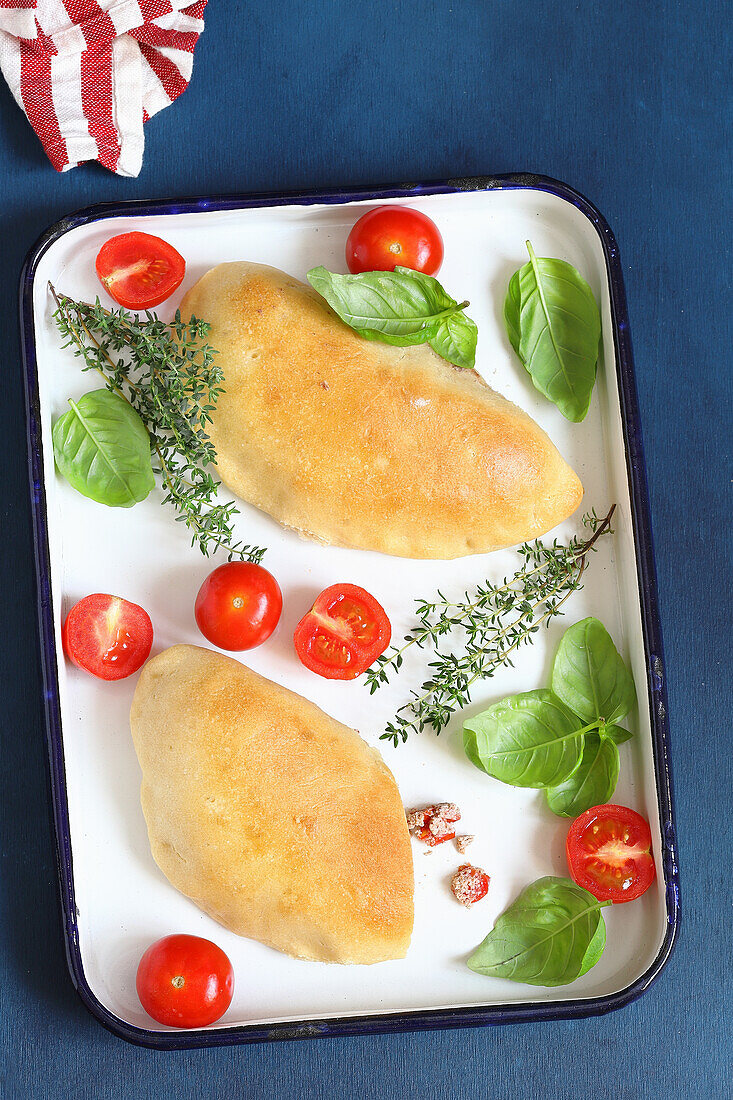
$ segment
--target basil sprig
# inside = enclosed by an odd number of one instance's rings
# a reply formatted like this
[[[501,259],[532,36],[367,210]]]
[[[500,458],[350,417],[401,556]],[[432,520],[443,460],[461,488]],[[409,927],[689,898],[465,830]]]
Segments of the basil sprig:
[[[551,688],[521,693],[496,703],[464,724],[464,750],[471,761],[492,777],[511,785],[545,789],[550,810],[561,816],[575,817],[592,806],[609,801],[618,780],[620,764],[618,746],[632,735],[617,723],[630,712],[636,701],[634,682],[601,621],[590,617],[570,627],[562,637],[552,668]]]
[[[321,265],[308,272],[307,279],[343,321],[364,337],[397,346],[409,346],[427,343],[441,356],[460,368],[474,368],[478,326],[463,312],[469,301],[456,302],[433,276],[398,266],[393,272],[377,271],[346,275],[330,272]]]
[[[84,394],[76,402],[69,400],[70,410],[56,420],[52,432],[54,457],[59,471],[78,492],[95,501],[113,507],[130,507],[146,498],[156,483],[152,467],[150,437],[138,413],[120,396],[104,388]]]
[[[511,344],[538,390],[556,405],[568,420],[578,422],[584,419],[588,411],[596,375],[601,327],[600,312],[589,285],[572,265],[559,259],[536,257],[531,243],[526,241],[530,260],[512,275],[504,307],[504,321]]]
[[[493,929],[468,959],[468,967],[478,973],[533,985],[548,986],[565,985],[575,980],[597,963],[605,948],[606,930],[601,910],[612,903],[599,901],[587,891],[569,879],[549,876],[540,879],[528,886],[498,919]]]

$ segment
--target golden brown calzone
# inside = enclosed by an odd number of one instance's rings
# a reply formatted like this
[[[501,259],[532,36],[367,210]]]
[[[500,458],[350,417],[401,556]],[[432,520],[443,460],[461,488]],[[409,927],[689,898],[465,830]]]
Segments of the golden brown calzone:
[[[287,526],[330,543],[407,557],[444,559],[501,548],[543,535],[575,510],[583,496],[581,483],[541,428],[524,412],[493,391],[476,373],[451,366],[426,345],[400,349],[365,339],[346,326],[314,290],[278,270],[245,262],[221,264],[205,274],[185,296],[181,308],[185,318],[192,314],[211,322],[210,343],[219,350],[225,388],[215,413],[211,436],[217,451],[219,476],[232,491]]]
[[[413,867],[405,813],[394,779],[378,753],[357,735],[302,697],[262,677],[230,657],[190,645],[176,645],[148,661],[140,675],[131,710],[131,729],[142,772],[141,799],[153,857],[172,885],[228,929],[299,958],[344,963],[371,963],[403,957],[409,945],[413,920]]]

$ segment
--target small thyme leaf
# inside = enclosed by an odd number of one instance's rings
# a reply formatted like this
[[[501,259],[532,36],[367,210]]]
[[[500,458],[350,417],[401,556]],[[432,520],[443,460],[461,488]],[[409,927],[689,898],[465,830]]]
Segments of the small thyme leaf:
[[[53,316],[65,347],[71,347],[82,362],[82,371],[96,370],[103,378],[107,389],[125,399],[138,413],[149,435],[155,473],[160,476],[164,493],[163,504],[171,504],[178,512],[177,521],[185,524],[192,536],[191,546],[197,544],[205,557],[220,548],[226,551],[229,559],[261,562],[265,549],[234,540],[233,521],[239,510],[233,502],[221,503],[216,499],[220,483],[207,468],[216,463],[216,452],[206,429],[223,389],[221,369],[214,364],[215,350],[205,341],[210,325],[193,317],[185,322],[178,311],[170,324],[159,319],[154,312],[137,315],[122,309],[106,310],[97,299],[94,305],[74,300],[58,292],[48,284],[57,306]]]
[[[542,626],[548,627],[551,619],[562,614],[565,601],[580,588],[590,552],[595,552],[597,539],[612,532],[611,521],[616,505],[612,506],[602,520],[592,511],[582,518],[592,535],[586,541],[575,537],[565,546],[556,541],[547,546],[539,540],[521,545],[518,552],[523,562],[514,574],[497,586],[486,580],[458,602],[451,602],[439,591],[435,600],[416,599],[417,624],[405,635],[401,646],[392,648],[378,658],[364,678],[371,695],[390,680],[390,675],[399,673],[407,649],[431,646],[436,658],[428,663],[429,677],[388,723],[380,739],[391,741],[395,747],[406,742],[410,733],[418,733],[428,727],[439,734],[449,723],[455,711],[469,705],[474,682],[492,677],[501,666],[513,667],[512,657],[521,646],[530,642]],[[440,645],[444,637],[451,648],[446,652]]]

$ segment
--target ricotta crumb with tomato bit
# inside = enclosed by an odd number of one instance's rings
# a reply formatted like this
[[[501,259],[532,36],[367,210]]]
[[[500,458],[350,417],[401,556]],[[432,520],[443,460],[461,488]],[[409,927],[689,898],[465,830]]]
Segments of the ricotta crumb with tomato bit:
[[[457,835],[455,839],[455,845],[457,849],[461,854],[465,854],[468,847],[473,843],[475,836],[470,834]]]
[[[455,838],[455,830],[453,826],[461,817],[460,809],[453,803],[441,803],[414,810],[407,812],[407,823],[409,832],[417,839],[424,841],[431,847]]]
[[[487,895],[490,878],[481,868],[466,863],[458,868],[451,881],[451,889],[457,901],[466,907],[470,907]]]

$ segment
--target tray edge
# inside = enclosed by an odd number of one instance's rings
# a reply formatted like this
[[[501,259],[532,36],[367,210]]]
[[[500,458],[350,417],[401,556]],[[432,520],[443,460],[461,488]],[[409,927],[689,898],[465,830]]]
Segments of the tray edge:
[[[607,221],[587,198],[566,184],[547,176],[518,173],[370,187],[184,198],[179,200],[131,200],[119,203],[101,203],[79,209],[46,229],[28,252],[20,276],[20,328],[26,410],[29,475],[49,780],[67,963],[74,986],[87,1009],[110,1031],[131,1043],[157,1049],[185,1049],[274,1040],[426,1030],[586,1017],[605,1014],[640,997],[660,975],[677,941],[680,922],[679,870],[677,860],[666,685],[649,501],[625,289],[617,243]],[[36,267],[48,247],[70,230],[101,218],[140,212],[159,215],[268,206],[330,204],[473,191],[503,189],[543,190],[572,204],[591,222],[600,238],[609,282],[613,334],[639,586],[639,594],[647,673],[655,778],[661,830],[667,925],[661,949],[650,968],[621,991],[601,997],[563,1001],[511,1003],[500,1006],[468,1006],[449,1011],[434,1009],[265,1025],[257,1024],[197,1031],[161,1032],[135,1027],[109,1011],[97,998],[85,978],[78,938],[60,710],[57,689],[57,660],[51,591],[50,557],[46,527],[46,503],[34,333],[33,286]]]

